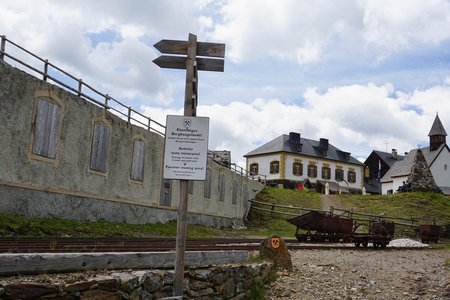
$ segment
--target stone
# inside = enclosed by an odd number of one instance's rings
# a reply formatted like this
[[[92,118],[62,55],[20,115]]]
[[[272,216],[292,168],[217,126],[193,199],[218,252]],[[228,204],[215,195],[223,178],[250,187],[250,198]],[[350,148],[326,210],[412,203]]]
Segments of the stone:
[[[143,276],[141,280],[144,288],[147,292],[151,293],[155,292],[160,289],[163,284],[162,277],[159,273],[148,272]]]
[[[40,297],[45,295],[57,293],[60,291],[56,286],[52,285],[45,284],[25,283],[14,283],[12,284],[4,285],[3,287],[5,292],[4,293],[7,299],[32,299]]]
[[[214,275],[211,278],[211,282],[215,285],[223,284],[224,280],[224,274],[222,273],[218,273]]]
[[[208,269],[199,269],[189,272],[189,277],[199,280],[206,280],[212,277],[212,271]]]
[[[188,291],[188,295],[196,299],[200,297],[209,296],[215,295],[214,294],[214,290],[211,288],[205,288],[207,289],[197,290],[198,291],[190,290]]]
[[[121,300],[123,295],[120,291],[117,291],[113,292],[100,290],[96,289],[97,290],[91,290],[85,291],[81,293],[80,298],[82,300],[86,299],[87,300]]]
[[[262,241],[260,248],[260,255],[262,258],[266,258],[274,262],[274,267],[278,269],[285,269],[291,271],[292,269],[292,265],[291,256],[289,252],[286,244],[279,235],[273,235]]]
[[[229,278],[224,284],[223,289],[223,296],[226,298],[230,298],[234,296],[235,296],[235,284],[233,278]]]
[[[95,281],[80,281],[82,282],[78,282],[71,284],[67,284],[64,289],[65,290],[70,293],[86,290],[88,289],[95,284]]]
[[[136,288],[140,285],[140,277],[138,276],[126,273],[113,273],[112,275],[119,279],[120,281],[120,286],[121,290],[123,290],[128,293],[135,289]]]
[[[212,284],[211,282],[196,280],[190,280],[189,287],[189,289],[194,290],[200,290],[208,288],[212,286]]]

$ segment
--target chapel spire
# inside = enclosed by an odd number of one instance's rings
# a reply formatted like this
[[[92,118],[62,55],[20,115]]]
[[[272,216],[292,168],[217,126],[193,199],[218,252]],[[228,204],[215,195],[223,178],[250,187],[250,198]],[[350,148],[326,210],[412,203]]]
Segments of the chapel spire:
[[[447,134],[439,118],[439,117],[437,113],[431,129],[428,135],[430,138],[430,151],[432,151],[438,149],[442,144],[446,144],[446,138]]]

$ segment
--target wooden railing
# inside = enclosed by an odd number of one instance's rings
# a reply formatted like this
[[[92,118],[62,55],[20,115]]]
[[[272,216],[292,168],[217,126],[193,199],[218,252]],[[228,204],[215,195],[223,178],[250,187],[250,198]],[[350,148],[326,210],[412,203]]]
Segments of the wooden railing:
[[[155,132],[162,136],[165,136],[165,126],[124,104],[107,94],[104,94],[82,80],[77,78],[66,71],[45,59],[38,56],[6,38],[6,35],[0,35],[0,60],[5,61],[6,57],[35,72],[42,76],[42,80],[46,81],[50,80],[61,87],[70,91],[88,101],[115,113],[115,114],[124,119],[129,123],[134,122],[132,123],[145,128],[148,130]],[[7,44],[16,48],[26,54],[36,59],[43,64],[43,70],[38,69],[30,64],[25,62],[5,50]],[[227,166],[237,174],[256,180],[256,179],[265,180],[265,175],[253,175],[243,168],[233,163]],[[65,75],[69,79],[75,81],[76,88],[73,87],[52,75],[51,72]],[[219,159],[209,152],[208,157],[220,164],[225,165]],[[88,95],[93,94],[94,96]]]
[[[27,50],[19,45],[6,38],[7,37],[2,34],[0,44],[0,60],[4,61],[6,57],[39,74],[42,75],[42,80],[46,81],[50,80],[60,86],[95,104],[115,113],[115,114],[124,119],[129,123],[133,122],[133,124],[143,127],[150,131],[156,132],[160,135],[164,136],[165,126],[124,104],[112,97],[99,91],[88,84],[79,79],[57,66]],[[41,70],[23,61],[6,51],[7,44],[38,60],[43,65]],[[62,74],[75,82],[76,88],[72,87],[68,83],[61,80],[51,74]]]

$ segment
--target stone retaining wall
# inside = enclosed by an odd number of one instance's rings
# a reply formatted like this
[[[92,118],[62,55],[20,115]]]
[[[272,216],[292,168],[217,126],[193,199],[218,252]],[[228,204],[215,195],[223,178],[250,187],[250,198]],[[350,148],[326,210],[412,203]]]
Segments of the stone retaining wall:
[[[0,278],[0,299],[106,299],[110,300],[129,299],[157,299],[173,296],[173,290],[174,270],[141,270],[139,271],[100,273],[78,273],[54,275],[42,275],[24,278]],[[234,265],[225,265],[209,267],[200,267],[190,268],[185,271],[185,278],[184,299],[249,299],[253,285],[267,281],[268,277],[272,270],[272,263],[262,263],[260,264]]]

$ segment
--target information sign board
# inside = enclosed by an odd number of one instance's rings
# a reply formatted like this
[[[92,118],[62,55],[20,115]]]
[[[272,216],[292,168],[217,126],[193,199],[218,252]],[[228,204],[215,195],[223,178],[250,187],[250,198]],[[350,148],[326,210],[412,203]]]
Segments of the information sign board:
[[[164,161],[163,178],[168,179],[199,180],[206,180],[206,174],[209,128],[209,117],[196,117],[184,116],[168,115],[166,122]]]

